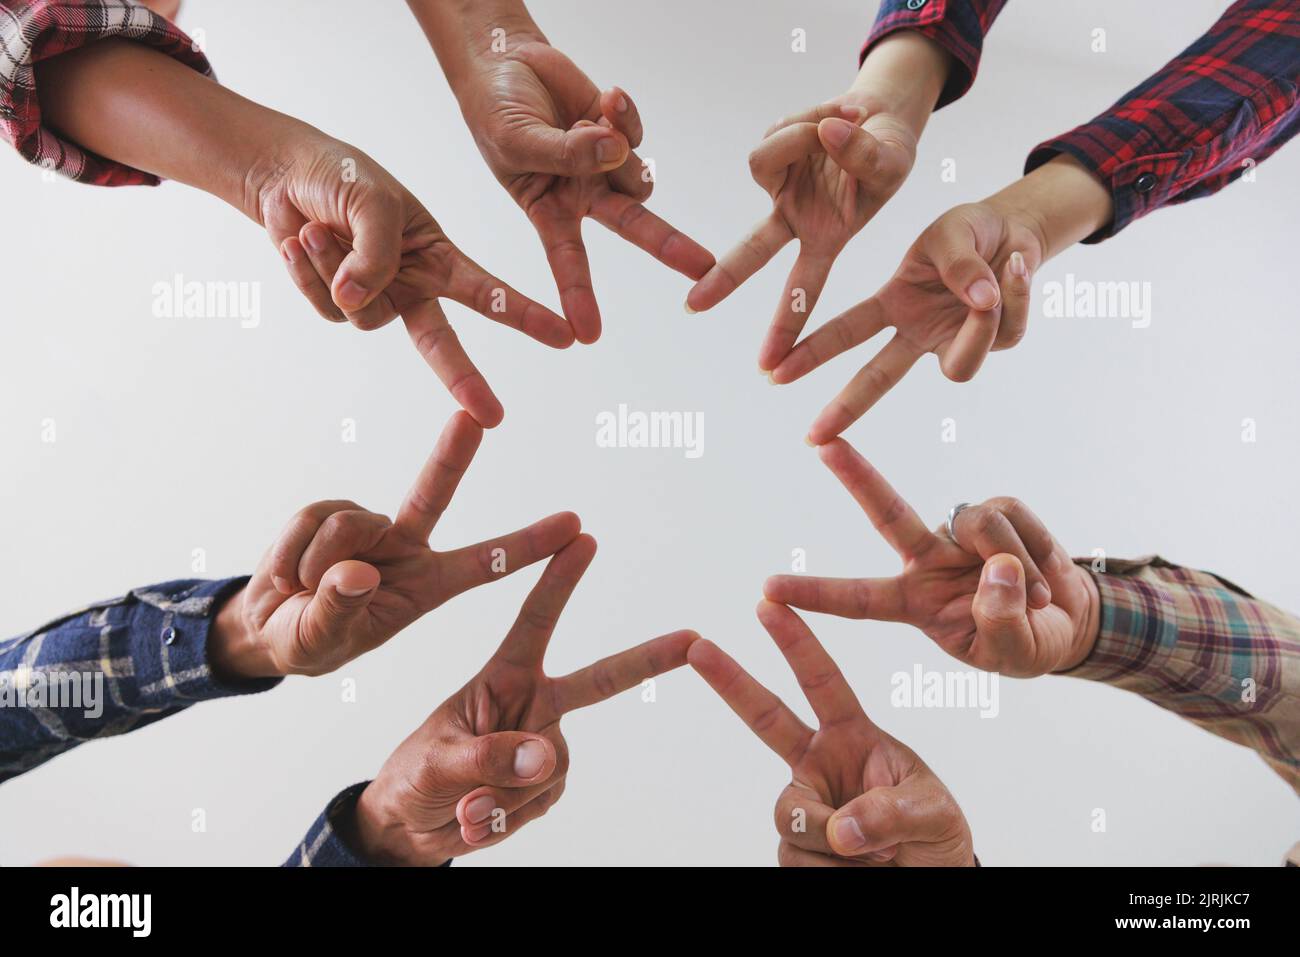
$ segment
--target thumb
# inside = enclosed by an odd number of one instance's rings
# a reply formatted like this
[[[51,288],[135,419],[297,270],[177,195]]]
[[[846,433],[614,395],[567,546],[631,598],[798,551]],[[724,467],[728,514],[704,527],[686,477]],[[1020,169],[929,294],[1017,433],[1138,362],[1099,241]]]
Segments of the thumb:
[[[517,732],[498,732],[468,739],[464,744],[447,754],[444,771],[448,780],[456,785],[471,788],[483,785],[506,788],[526,787],[547,780],[556,768],[556,755],[553,743],[540,735]]]
[[[1025,575],[1020,560],[1013,555],[1004,553],[992,556],[985,564],[972,605],[972,611],[978,639],[987,645],[996,661],[1023,657],[1023,649],[1032,647],[1032,633],[1027,616]]]
[[[833,117],[822,119],[818,125],[817,131],[820,142],[834,162],[857,180],[865,184],[872,184],[877,168],[877,161],[880,145],[876,138],[861,127],[845,119]]]
[[[611,172],[624,164],[631,150],[627,139],[621,132],[599,124],[581,123],[566,131],[538,121],[519,130],[504,149],[508,162],[522,171],[564,176],[577,176]]]
[[[355,560],[346,560],[335,564],[325,572],[312,598],[303,613],[302,625],[309,647],[321,651],[334,646],[345,638],[350,628],[366,611],[380,582],[380,572],[368,563]]]
[[[995,309],[1001,301],[1000,289],[994,272],[976,248],[975,236],[970,225],[958,215],[946,214],[928,229],[923,245],[925,253],[938,271],[941,279],[950,292],[972,309],[986,312]]]
[[[826,837],[831,849],[838,855],[848,857],[884,850],[905,842],[930,840],[940,827],[938,804],[923,794],[912,793],[915,789],[906,782],[898,786],[873,788],[840,808],[827,821]]]
[[[365,307],[395,279],[400,265],[404,227],[400,198],[386,195],[381,197],[372,193],[349,197],[346,216],[351,234],[352,248],[335,273],[331,291],[334,302],[345,312],[354,313]]]

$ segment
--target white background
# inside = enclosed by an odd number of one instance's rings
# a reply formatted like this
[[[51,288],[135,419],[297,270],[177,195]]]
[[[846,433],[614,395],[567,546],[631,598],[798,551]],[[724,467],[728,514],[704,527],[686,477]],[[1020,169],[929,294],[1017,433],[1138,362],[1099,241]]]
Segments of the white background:
[[[396,325],[369,335],[321,322],[291,285],[267,239],[230,207],[181,185],[113,190],[50,182],[6,151],[0,259],[7,271],[0,344],[0,634],[17,634],[82,603],[189,573],[192,549],[207,549],[209,578],[247,572],[294,511],[317,498],[347,497],[391,515],[454,405]],[[1029,337],[1015,350],[994,355],[973,383],[954,386],[927,360],[847,435],[927,518],[938,522],[952,503],[1006,493],[1026,499],[1072,552],[1152,553],[1219,572],[1281,606],[1295,608],[1296,351],[1300,347],[1294,238],[1300,150],[1293,145],[1218,196],[1160,212],[1099,247],[1075,247],[1039,271]],[[555,353],[449,303],[447,312],[506,406],[433,541],[458,546],[571,507],[602,545],[562,622],[547,663],[556,674],[675,627],[699,629],[807,715],[787,668],[751,613],[763,579],[806,548],[810,574],[893,574],[897,560],[800,437],[874,345],[779,390],[755,373],[757,346],[779,296],[794,247],[712,313],[688,318],[680,305],[689,283],[592,223],[586,233],[606,330],[598,344]],[[462,597],[333,677],[293,680],[262,696],[207,704],[127,737],[93,743],[0,787],[0,862],[14,865],[74,852],[149,864],[279,863],[337,789],[374,774],[394,746],[482,665],[537,576],[531,569]],[[964,805],[981,858],[991,864],[1275,864],[1297,835],[1296,797],[1258,758],[1128,694],[1066,678],[1001,682],[1001,716],[982,721],[974,711],[890,709],[891,673],[960,667],[911,628],[817,617],[811,619],[877,721],[926,758]],[[659,180],[651,207],[719,254],[767,210],[767,197],[749,180],[745,157],[772,120],[843,91],[875,9],[871,2],[536,2],[532,11],[551,39],[602,85],[622,84],[638,101]],[[481,162],[433,57],[403,3],[193,1],[182,12],[182,26],[202,30],[223,83],[366,149],[420,197],[463,250],[525,292],[558,305],[536,234]],[[1011,182],[1033,144],[1090,118],[1206,29],[1226,4],[1207,1],[1040,3],[1012,2],[991,33],[975,91],[933,118],[909,183],[841,257],[813,324],[873,293],[931,218]],[[689,670],[662,678],[653,705],[633,693],[564,721],[574,760],[565,797],[546,818],[464,864],[773,864],[772,806],[788,772]],[[1151,282],[1153,324],[1044,318],[1041,285],[1070,273],[1087,280]],[[705,454],[597,448],[594,417],[616,407],[704,412]],[[151,286],[178,273],[190,280],[262,282],[262,322],[154,319]],[[360,702],[341,703],[341,679],[356,679]],[[1109,53],[1089,51],[1095,27],[1106,29]],[[939,441],[943,418],[957,420],[958,442]],[[356,444],[339,441],[343,418],[357,420]],[[792,29],[807,30],[807,53],[790,52]],[[957,160],[957,183],[940,182],[943,159]],[[1258,442],[1242,443],[1242,419],[1258,422]],[[41,443],[44,419],[57,420],[58,442]],[[207,833],[190,831],[195,808],[206,811]],[[1094,808],[1106,810],[1107,832],[1090,829]]]

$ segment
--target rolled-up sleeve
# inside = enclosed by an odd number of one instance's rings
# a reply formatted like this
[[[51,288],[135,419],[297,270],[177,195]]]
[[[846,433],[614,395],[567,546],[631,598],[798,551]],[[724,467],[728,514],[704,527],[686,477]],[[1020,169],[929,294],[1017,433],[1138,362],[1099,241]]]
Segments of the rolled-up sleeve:
[[[152,46],[204,75],[214,76],[205,54],[174,24],[131,0],[0,0],[0,134],[29,162],[78,181],[102,186],[157,185],[159,177],[99,156],[62,137],[43,124],[38,95],[35,65],[41,61],[111,37],[131,40]]]
[[[1024,167],[1028,173],[1062,152],[1073,156],[1105,184],[1113,197],[1114,218],[1108,226],[1082,241],[1094,243],[1111,237],[1136,219],[1162,207],[1213,194],[1263,161],[1300,130],[1300,5],[1293,0],[1237,0],[1203,37],[1093,120],[1033,148]]]
[[[1300,794],[1300,618],[1256,598],[1221,577],[1152,558],[1108,563],[1104,572],[1090,567],[1100,595],[1100,628],[1092,651],[1082,664],[1062,674],[1106,683],[1133,692],[1221,737],[1253,749]]]
[[[900,30],[912,30],[930,39],[944,48],[953,57],[953,67],[936,105],[937,109],[963,96],[973,84],[979,65],[985,36],[1007,0],[883,0],[871,32],[860,54],[860,63],[880,40]]]

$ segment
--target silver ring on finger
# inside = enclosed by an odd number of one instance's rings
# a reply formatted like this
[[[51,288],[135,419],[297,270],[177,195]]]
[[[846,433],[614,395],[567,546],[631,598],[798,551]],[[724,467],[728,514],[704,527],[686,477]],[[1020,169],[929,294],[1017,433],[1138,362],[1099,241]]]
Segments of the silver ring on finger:
[[[949,510],[945,523],[945,531],[947,535],[955,544],[959,544],[955,538],[954,529],[955,520],[961,511],[971,506],[972,503],[964,502],[955,505]]]

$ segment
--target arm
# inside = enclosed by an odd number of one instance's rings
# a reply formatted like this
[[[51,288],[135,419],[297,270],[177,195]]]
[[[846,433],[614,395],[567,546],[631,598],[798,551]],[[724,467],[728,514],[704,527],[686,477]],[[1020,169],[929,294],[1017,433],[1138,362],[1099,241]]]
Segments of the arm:
[[[601,91],[573,61],[550,45],[520,0],[407,0],[436,54],[472,135],[493,175],[525,212],[540,238],[560,294],[562,309],[580,343],[594,342],[601,333],[601,318],[582,235],[582,221],[589,216],[676,271],[698,280],[715,262],[709,252],[641,205],[653,190],[653,170],[636,155],[644,130],[633,98],[616,86]]]
[[[875,48],[885,38],[906,30],[924,37],[947,52],[952,58],[941,92],[930,107],[937,109],[963,96],[973,84],[980,60],[984,38],[1007,0],[924,0],[919,4],[905,0],[883,0],[871,33],[862,50],[861,60],[866,62]]]
[[[198,79],[212,76],[211,66],[183,32],[163,18],[142,7],[103,0],[0,0],[0,47],[5,53],[4,69],[0,69],[0,134],[30,162],[83,182],[107,186],[157,184],[157,175],[105,157],[77,140],[67,138],[51,127],[42,113],[39,64],[114,37],[152,51]]]
[[[152,175],[175,179],[220,197],[266,228],[296,285],[323,317],[371,331],[401,316],[416,349],[458,401],[486,428],[499,424],[505,411],[458,341],[439,302],[450,298],[556,349],[571,344],[574,335],[563,320],[484,271],[455,247],[426,209],[382,167],[364,153],[293,118],[258,105],[140,44],[108,40],[39,63],[41,107],[50,126],[86,149]]]
[[[1153,558],[1127,562],[1108,561],[1106,572],[1090,571],[1100,599],[1092,649],[1080,665],[1061,674],[1107,683],[1131,691],[1221,737],[1253,749],[1300,794],[1300,619],[1252,596],[1212,573],[1188,569]]]
[[[224,609],[248,579],[239,578],[216,581],[177,581],[136,589],[125,596],[64,617],[38,629],[0,644],[0,781],[15,777],[90,739],[126,733],[174,714],[200,701],[267,690],[279,682],[275,678],[243,678],[241,667],[255,673]]]
[[[1036,147],[1025,162],[1028,173],[1061,154],[1072,156],[1094,175],[1113,199],[1113,216],[1082,241],[1097,242],[1114,235],[1137,218],[1166,205],[1210,195],[1239,177],[1246,169],[1265,159],[1300,130],[1300,7],[1284,0],[1238,0],[1204,36],[1092,121]]]

